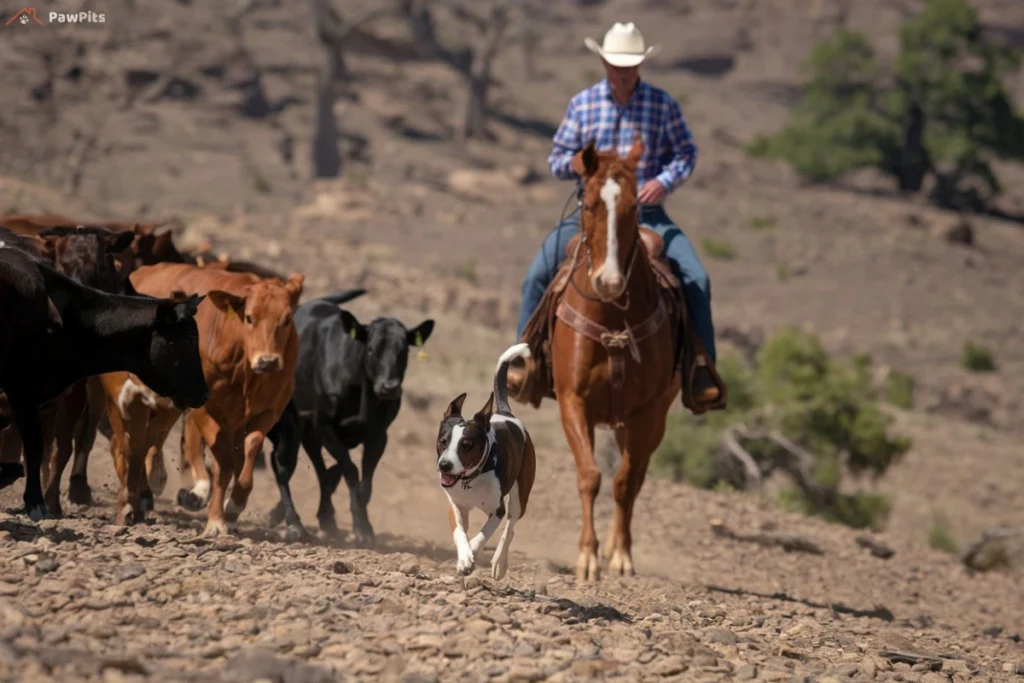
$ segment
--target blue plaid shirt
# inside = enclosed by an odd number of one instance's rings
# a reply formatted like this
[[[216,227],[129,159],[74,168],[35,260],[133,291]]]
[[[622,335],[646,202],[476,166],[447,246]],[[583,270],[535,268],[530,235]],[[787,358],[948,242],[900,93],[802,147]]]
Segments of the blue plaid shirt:
[[[553,139],[553,148],[548,160],[552,175],[561,180],[577,179],[577,175],[571,168],[571,158],[593,138],[599,151],[615,148],[624,157],[632,147],[635,131],[640,131],[644,145],[644,151],[637,168],[638,188],[654,177],[671,193],[691,175],[696,162],[697,150],[679,104],[664,91],[640,80],[627,105],[619,107],[605,78],[574,96],[569,102],[565,116]],[[617,136],[614,128],[621,111],[621,117]]]

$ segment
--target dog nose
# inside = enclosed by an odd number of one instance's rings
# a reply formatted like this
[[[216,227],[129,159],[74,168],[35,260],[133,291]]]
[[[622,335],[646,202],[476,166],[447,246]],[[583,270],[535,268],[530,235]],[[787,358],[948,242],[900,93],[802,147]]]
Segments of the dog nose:
[[[447,459],[439,461],[438,467],[440,471],[444,473],[449,473],[453,468],[453,463]]]
[[[262,355],[252,365],[252,369],[257,372],[263,373],[268,372],[274,372],[280,370],[282,366],[282,361],[280,355]]]

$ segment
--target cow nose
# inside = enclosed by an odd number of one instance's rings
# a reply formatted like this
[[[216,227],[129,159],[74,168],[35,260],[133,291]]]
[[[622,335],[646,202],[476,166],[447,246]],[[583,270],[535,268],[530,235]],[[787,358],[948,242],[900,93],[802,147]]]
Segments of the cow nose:
[[[453,468],[453,464],[450,460],[444,459],[439,461],[439,470],[444,473],[449,473]]]
[[[262,373],[273,372],[280,370],[282,366],[282,361],[280,355],[261,355],[252,365],[252,369],[256,372]]]
[[[383,398],[394,398],[400,393],[401,387],[401,381],[394,379],[388,379],[379,382],[376,388],[376,393]]]

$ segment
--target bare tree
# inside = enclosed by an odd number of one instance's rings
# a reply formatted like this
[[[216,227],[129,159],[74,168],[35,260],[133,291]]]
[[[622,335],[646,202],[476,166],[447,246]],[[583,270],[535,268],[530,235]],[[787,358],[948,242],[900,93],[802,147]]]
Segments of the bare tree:
[[[336,177],[340,174],[342,162],[338,127],[333,111],[337,97],[348,89],[350,76],[346,61],[348,38],[353,31],[369,22],[394,13],[395,5],[388,1],[377,1],[373,9],[368,9],[346,18],[339,14],[329,0],[309,0],[312,12],[314,31],[322,49],[322,61],[314,99],[316,129],[312,145],[312,157],[313,175],[318,178]]]
[[[244,39],[244,29],[242,21],[247,14],[257,6],[255,0],[240,0],[233,11],[226,18],[226,26],[234,44],[234,53],[231,57],[241,63],[247,73],[246,81],[240,84],[245,94],[245,99],[240,108],[242,114],[249,117],[262,119],[271,113],[271,108],[263,87],[262,72],[246,45]]]
[[[502,48],[511,42],[513,22],[522,26],[525,22],[514,22],[514,10],[523,8],[524,0],[402,0],[403,12],[409,23],[413,41],[422,56],[440,60],[447,64],[463,78],[466,90],[463,115],[455,130],[456,138],[462,140],[473,137],[489,138],[486,123],[489,114],[488,97],[493,80],[492,74],[494,63]],[[454,46],[445,45],[436,32],[434,10],[443,7],[460,26],[453,34],[470,37],[465,45]]]

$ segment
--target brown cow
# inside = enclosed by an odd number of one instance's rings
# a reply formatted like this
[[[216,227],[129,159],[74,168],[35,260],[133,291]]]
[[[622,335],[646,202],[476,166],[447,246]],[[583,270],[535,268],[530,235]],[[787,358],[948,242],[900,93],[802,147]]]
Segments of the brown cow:
[[[265,435],[276,423],[292,395],[299,342],[292,318],[303,288],[304,275],[292,274],[285,283],[277,279],[262,279],[252,274],[206,269],[184,264],[160,264],[141,268],[132,274],[132,282],[138,292],[153,296],[172,297],[193,294],[208,295],[197,311],[203,369],[211,394],[206,404],[188,413],[183,427],[187,437],[186,452],[199,454],[200,475],[193,469],[198,484],[206,470],[202,465],[200,437],[212,451],[213,479],[207,507],[206,536],[228,532],[227,522],[233,522],[244,509],[253,486],[253,469],[257,453],[261,450]],[[235,481],[226,510],[225,495],[233,476]],[[117,399],[108,388],[108,403]],[[133,458],[144,451],[132,447]],[[131,432],[133,422],[121,425]],[[149,440],[146,453],[156,444]],[[139,392],[140,400],[145,401],[145,392]],[[189,457],[190,464],[195,466],[195,457]],[[130,433],[131,440],[142,436]]]

